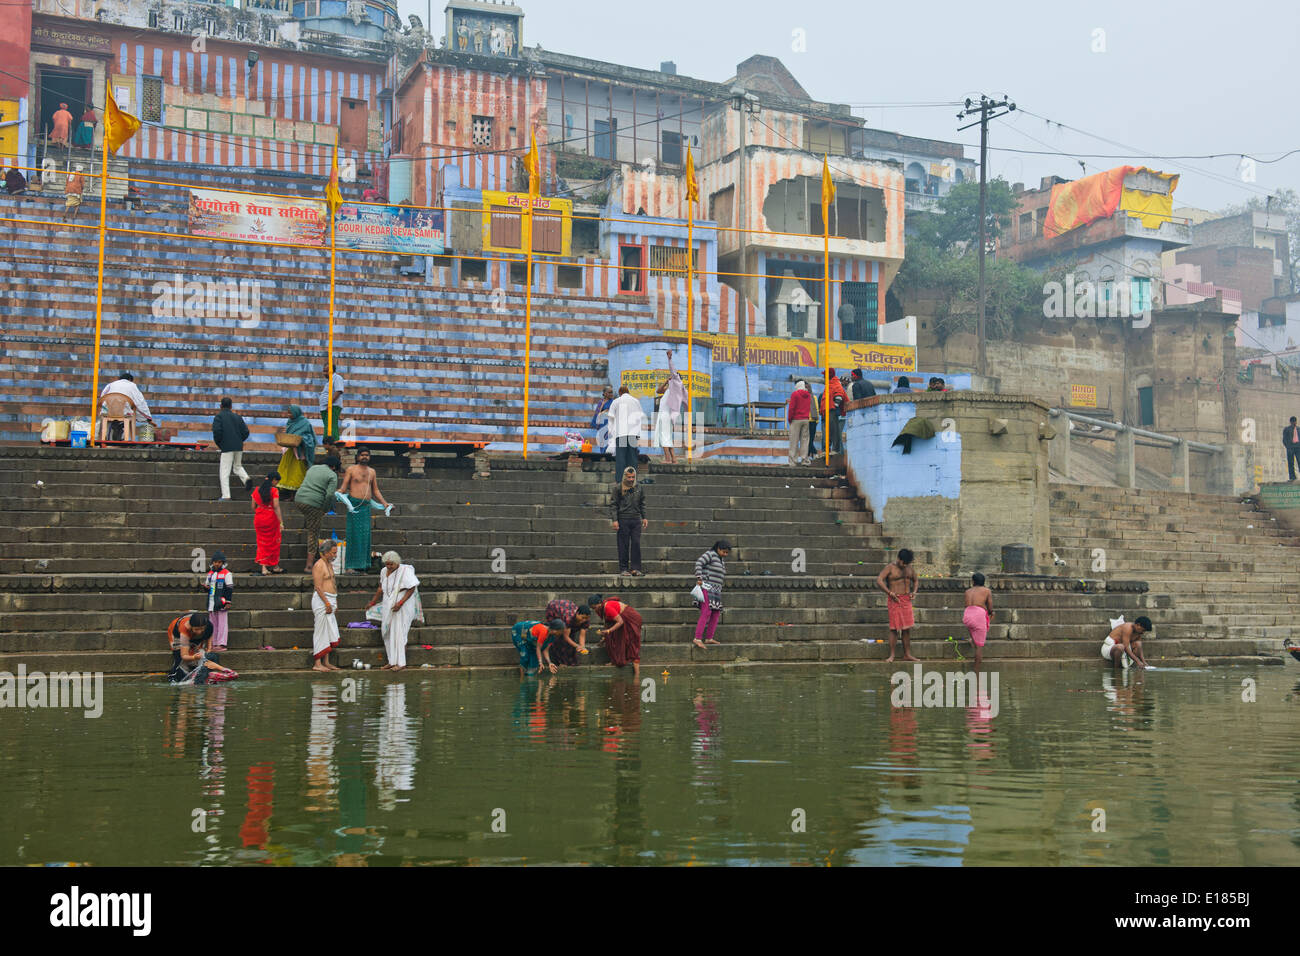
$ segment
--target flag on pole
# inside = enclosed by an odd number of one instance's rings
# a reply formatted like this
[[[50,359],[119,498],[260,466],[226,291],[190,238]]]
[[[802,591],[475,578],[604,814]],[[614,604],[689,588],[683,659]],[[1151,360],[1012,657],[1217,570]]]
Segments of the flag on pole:
[[[338,207],[343,201],[339,186],[338,147],[338,139],[336,131],[336,141],[334,145],[330,177],[325,192],[328,205],[332,216],[336,212]]]
[[[133,136],[141,128],[141,121],[137,118],[120,110],[115,101],[112,92],[108,91],[106,97],[105,122],[105,134],[104,147],[110,153],[114,153]]]
[[[834,185],[831,179],[828,163],[828,158],[824,153],[821,198],[822,215],[824,227],[828,229],[829,219],[829,211],[835,200],[836,192]]]
[[[530,134],[530,147],[526,161],[526,166],[529,179],[528,187],[530,200],[535,199],[540,196],[541,177],[540,163],[534,128]]]
[[[687,154],[685,171],[686,189],[686,197],[688,202],[699,202],[699,191],[693,158],[693,153],[688,147]]]

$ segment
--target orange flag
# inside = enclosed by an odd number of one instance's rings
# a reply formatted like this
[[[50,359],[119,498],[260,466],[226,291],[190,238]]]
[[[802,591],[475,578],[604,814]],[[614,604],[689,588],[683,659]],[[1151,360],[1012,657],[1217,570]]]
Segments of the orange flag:
[[[329,206],[331,214],[335,213],[343,200],[339,186],[338,149],[337,133],[336,142],[334,146],[330,178],[325,190],[327,202]]]
[[[530,147],[526,161],[526,165],[529,178],[529,192],[530,200],[535,199],[540,195],[541,175],[539,155],[534,130],[530,134]]]
[[[829,229],[829,211],[835,200],[836,192],[834,185],[831,179],[828,163],[828,157],[824,154],[821,196],[821,203],[824,228]]]
[[[699,190],[695,170],[692,151],[688,148],[687,154],[685,174],[686,184],[686,197],[688,202],[699,202]]]
[[[120,110],[117,105],[111,91],[108,91],[106,97],[105,120],[105,147],[110,153],[114,153],[134,135],[141,128],[141,121],[137,118]]]

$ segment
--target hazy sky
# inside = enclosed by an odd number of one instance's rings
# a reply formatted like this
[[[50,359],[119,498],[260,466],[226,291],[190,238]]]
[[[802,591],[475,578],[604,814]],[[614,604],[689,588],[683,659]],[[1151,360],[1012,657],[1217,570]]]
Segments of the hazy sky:
[[[1092,173],[1133,160],[1182,175],[1174,204],[1216,209],[1287,186],[1300,189],[1300,151],[1278,163],[1255,165],[1255,182],[1243,182],[1241,152],[1266,160],[1300,147],[1300,119],[1296,91],[1300,68],[1300,8],[1290,2],[1106,0],[1082,3],[1001,2],[832,3],[825,0],[722,2],[671,0],[634,4],[592,0],[516,0],[524,11],[524,43],[530,46],[650,69],[670,59],[684,75],[718,82],[733,76],[735,65],[755,52],[779,57],[814,99],[850,104],[873,127],[967,144],[967,156],[978,159],[978,128],[957,133],[956,106],[902,106],[960,101],[968,96],[1008,94],[1022,110],[992,124],[990,146],[1068,153],[1057,157],[991,149],[989,173],[1035,186],[1043,175],[1081,176],[1080,158]],[[427,0],[398,0],[401,12],[427,18]],[[434,36],[443,34],[445,1],[433,0]],[[1158,159],[1157,157],[1231,153],[1218,159]],[[794,51],[797,29],[805,32],[806,52]]]

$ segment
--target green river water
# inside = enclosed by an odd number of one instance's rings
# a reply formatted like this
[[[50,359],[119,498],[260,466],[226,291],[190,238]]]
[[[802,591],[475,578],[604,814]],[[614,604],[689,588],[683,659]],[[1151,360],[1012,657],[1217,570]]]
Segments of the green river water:
[[[337,676],[254,676],[223,686],[175,688],[150,680],[106,681],[102,715],[94,720],[73,709],[0,708],[0,865],[416,865],[445,864],[842,865],[1298,865],[1300,857],[1300,667],[1241,667],[1114,674],[1100,661],[1096,667],[1004,670],[988,706],[892,707],[890,669],[770,667],[642,672],[649,686],[603,667],[522,680],[516,672],[344,672]]]

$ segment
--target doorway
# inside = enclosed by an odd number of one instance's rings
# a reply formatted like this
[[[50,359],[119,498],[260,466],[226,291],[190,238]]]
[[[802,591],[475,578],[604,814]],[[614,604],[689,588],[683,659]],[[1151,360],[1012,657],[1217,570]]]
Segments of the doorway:
[[[61,103],[66,103],[73,117],[72,130],[76,130],[76,126],[91,100],[91,84],[92,74],[88,71],[71,70],[64,68],[51,68],[40,66],[38,79],[39,95],[39,135],[42,142],[52,125],[52,118]]]

